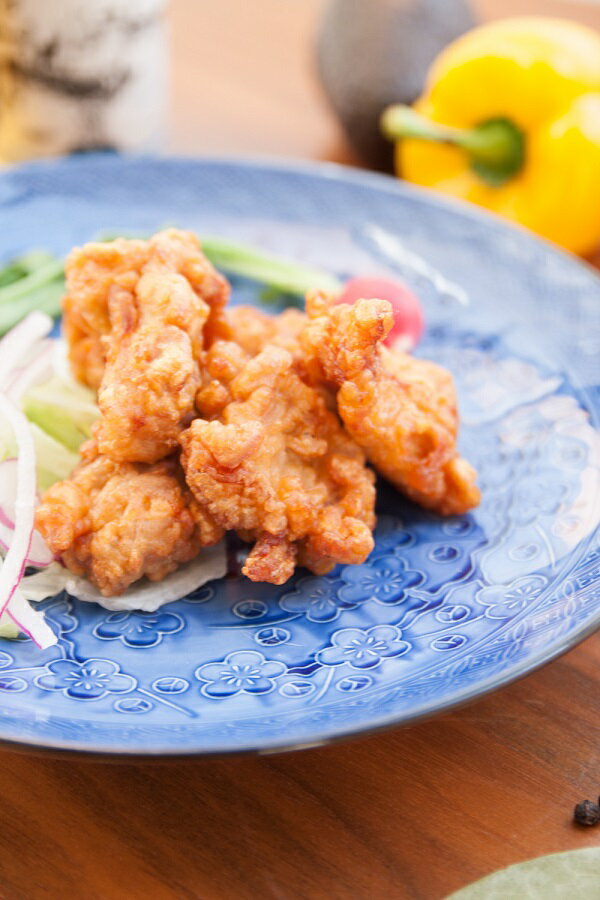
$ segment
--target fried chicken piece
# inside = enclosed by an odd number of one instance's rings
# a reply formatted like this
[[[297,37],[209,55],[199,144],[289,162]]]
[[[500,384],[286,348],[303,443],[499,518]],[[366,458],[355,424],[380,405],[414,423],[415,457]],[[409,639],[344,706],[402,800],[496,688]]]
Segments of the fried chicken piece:
[[[36,515],[36,525],[53,552],[61,555],[63,562],[74,574],[87,576],[106,597],[121,594],[133,582],[145,576],[153,581],[158,581],[197,555],[201,548],[215,543],[222,537],[222,531],[194,499],[187,487],[177,457],[171,457],[153,465],[118,463],[98,453],[97,444],[92,439],[82,447],[82,461],[69,478],[52,486],[45,494]]]
[[[98,400],[102,418],[94,431],[102,453],[119,462],[156,462],[176,449],[178,434],[193,416],[195,395],[200,383],[198,364],[201,359],[205,341],[219,331],[229,333],[222,312],[227,296],[227,284],[202,255],[197,239],[189,233],[168,230],[147,241],[119,240],[109,244],[90,244],[70,256],[67,266],[69,293],[65,300],[66,333],[70,341],[71,357],[77,376],[95,384],[100,373]],[[90,369],[81,368],[81,352],[90,353]],[[85,325],[92,333],[78,341],[77,336]]]
[[[200,416],[206,419],[216,418],[233,399],[230,388],[231,383],[236,375],[240,373],[248,361],[249,355],[238,342],[228,341],[216,341],[204,355],[204,364],[201,370],[202,384],[196,395],[196,406]]]
[[[301,352],[309,380],[337,388],[337,408],[347,430],[380,473],[417,503],[445,515],[462,513],[476,505],[480,499],[473,468],[459,456],[456,447],[458,420],[454,387],[450,373],[433,363],[390,350],[381,344],[393,325],[392,306],[385,300],[359,300],[354,305],[338,304],[323,294],[315,292],[308,296],[306,305],[309,321],[300,338]]]
[[[148,241],[119,239],[112,242],[87,244],[70,252],[65,263],[66,293],[62,300],[63,314],[62,328],[67,342],[71,368],[76,379],[95,390],[99,388],[104,371],[105,359],[104,337],[109,335],[111,330],[108,299],[111,292],[119,288],[126,291],[132,292],[149,257]]]
[[[112,329],[107,344],[106,365],[98,395],[101,418],[94,428],[100,451],[115,461],[153,463],[166,456],[176,448],[179,433],[193,416],[196,392],[200,384],[198,362],[203,346],[203,327],[208,317],[208,307],[192,290],[186,279],[181,275],[149,271],[142,275],[136,286],[134,300],[128,292],[118,290],[111,293],[109,306]]]
[[[306,315],[301,311],[294,308],[288,308],[276,315],[270,315],[254,307],[245,305],[238,305],[228,309],[227,316],[234,339],[249,355],[255,356],[264,348],[267,343],[274,343],[287,349],[292,353],[296,350],[298,336],[306,323]]]
[[[109,242],[89,243],[80,248],[75,248],[68,256],[65,268],[67,293],[63,300],[63,330],[69,346],[69,358],[75,377],[95,390],[99,388],[104,370],[106,351],[104,338],[111,334],[109,299],[113,292],[122,290],[131,296],[133,305],[136,284],[148,267],[178,274],[186,279],[197,296],[209,306],[210,311],[205,330],[205,341],[208,346],[214,338],[230,338],[230,331],[225,318],[224,308],[229,296],[229,285],[204,256],[197,238],[190,232],[169,229],[158,233],[149,240],[127,239],[122,238]]]
[[[254,307],[241,305],[227,310],[227,316],[235,341],[214,343],[204,355],[201,371],[202,383],[196,397],[196,406],[201,416],[208,419],[216,417],[233,398],[228,385],[245,364],[249,356],[256,356],[269,344],[284,348],[294,355],[298,352],[298,337],[307,320],[303,312],[294,308],[287,309],[277,315],[270,315]]]
[[[214,419],[196,419],[181,436],[182,460],[187,482],[199,503],[222,528],[236,530],[243,539],[256,541],[242,571],[252,580],[283,584],[292,574],[296,564],[305,565],[317,574],[329,571],[337,562],[362,563],[374,545],[371,530],[374,525],[374,479],[358,446],[342,429],[335,415],[327,409],[322,393],[302,382],[290,351],[271,343],[252,359],[237,343],[217,342],[206,356],[212,383],[220,385],[226,395],[226,404],[213,408]]]

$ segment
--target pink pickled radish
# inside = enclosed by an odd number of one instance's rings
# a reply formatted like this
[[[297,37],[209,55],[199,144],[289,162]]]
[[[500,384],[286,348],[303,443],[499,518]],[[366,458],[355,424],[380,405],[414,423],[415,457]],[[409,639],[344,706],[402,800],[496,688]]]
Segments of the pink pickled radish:
[[[388,300],[392,305],[394,316],[394,325],[385,341],[386,345],[399,350],[408,351],[412,350],[420,340],[425,328],[425,323],[420,301],[416,295],[401,282],[378,276],[359,276],[347,280],[337,302],[353,303],[357,300],[374,298]]]

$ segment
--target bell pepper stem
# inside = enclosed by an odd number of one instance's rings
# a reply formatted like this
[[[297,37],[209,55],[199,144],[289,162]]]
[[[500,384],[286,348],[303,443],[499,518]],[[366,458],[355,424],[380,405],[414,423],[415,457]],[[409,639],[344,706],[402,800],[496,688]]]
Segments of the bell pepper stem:
[[[467,153],[471,167],[483,180],[495,186],[501,185],[520,170],[524,161],[524,135],[520,128],[511,120],[501,117],[492,118],[469,128],[457,128],[437,123],[427,118],[408,106],[397,104],[387,108],[382,115],[381,126],[383,134],[390,140],[410,138],[434,142],[458,147]]]
[[[418,113],[408,105],[396,104],[387,108],[382,115],[381,126],[384,136],[391,140],[408,137],[443,143],[454,144],[461,133],[460,129],[442,125],[435,122]]]

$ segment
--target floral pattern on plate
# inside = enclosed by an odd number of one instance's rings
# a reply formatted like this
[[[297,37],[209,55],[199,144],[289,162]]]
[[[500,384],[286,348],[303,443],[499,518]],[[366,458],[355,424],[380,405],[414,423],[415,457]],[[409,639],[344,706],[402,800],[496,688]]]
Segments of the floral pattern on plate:
[[[122,753],[197,753],[299,746],[435,713],[508,681],[571,645],[600,623],[600,545],[597,534],[600,505],[600,375],[590,335],[597,334],[598,286],[594,275],[541,242],[476,211],[464,211],[391,180],[343,171],[252,164],[111,158],[107,156],[23,167],[3,173],[0,183],[0,209],[10,206],[11,227],[3,232],[0,250],[6,259],[35,244],[60,253],[112,226],[129,233],[153,231],[170,215],[180,226],[236,238],[345,276],[360,269],[402,276],[422,297],[429,328],[419,352],[451,368],[456,378],[462,419],[461,451],[478,468],[483,504],[469,515],[445,520],[417,508],[380,481],[375,549],[363,566],[337,568],[324,578],[300,571],[284,586],[254,584],[234,573],[155,613],[112,613],[63,595],[42,604],[59,645],[41,653],[29,640],[4,641],[0,650],[0,738],[63,748]],[[257,285],[236,278],[233,302],[261,302]],[[412,252],[395,254],[399,241]],[[543,297],[544,329],[538,326]]]

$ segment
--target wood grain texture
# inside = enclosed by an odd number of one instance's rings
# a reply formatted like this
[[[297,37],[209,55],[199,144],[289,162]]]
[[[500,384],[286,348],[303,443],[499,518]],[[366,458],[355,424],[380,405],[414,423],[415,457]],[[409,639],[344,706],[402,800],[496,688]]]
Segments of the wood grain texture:
[[[427,723],[349,743],[295,754],[148,765],[114,764],[3,754],[0,787],[4,827],[0,831],[0,892],[10,900],[124,898],[247,900],[263,897],[278,900],[368,900],[390,897],[432,900],[499,867],[545,853],[598,844],[598,830],[577,828],[571,821],[573,803],[600,790],[598,762],[600,642],[596,636],[540,672],[465,709]]]
[[[288,755],[156,764],[106,764],[76,758],[56,759],[5,752],[1,755],[0,897],[4,900],[180,900],[270,900],[440,900],[451,891],[498,868],[545,853],[599,844],[600,830],[576,828],[571,821],[573,804],[600,791],[600,635],[596,635],[558,661],[520,682],[465,709],[424,724],[337,746]],[[321,96],[311,69],[311,38],[324,0],[186,0],[174,0],[171,6],[174,69],[170,150],[192,153],[264,153],[349,162],[353,160]],[[489,16],[498,11],[498,0],[478,0]]]

